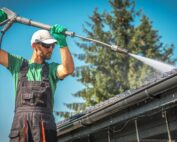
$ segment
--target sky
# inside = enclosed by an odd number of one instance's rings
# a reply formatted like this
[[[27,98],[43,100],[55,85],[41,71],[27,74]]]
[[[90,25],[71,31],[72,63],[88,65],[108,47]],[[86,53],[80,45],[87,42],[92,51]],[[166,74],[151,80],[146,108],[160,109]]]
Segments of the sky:
[[[96,8],[100,11],[110,11],[111,8],[107,0],[65,0],[31,0],[27,1],[23,0],[0,0],[0,7],[6,7],[17,13],[17,15],[50,25],[58,24],[62,25],[68,29],[69,31],[73,31],[80,35],[84,36],[85,34],[83,31],[83,24],[87,21],[89,21],[89,16],[91,16],[94,9]],[[174,57],[177,56],[177,32],[176,28],[177,24],[177,0],[136,0],[136,9],[142,9],[145,14],[153,23],[153,28],[159,31],[159,35],[162,36],[161,41],[166,44],[171,44],[172,42],[175,46]],[[14,94],[14,90],[12,77],[10,73],[7,69],[0,65],[0,132],[0,142],[6,142],[9,140],[8,137],[14,113],[15,98]],[[31,36],[38,28],[33,27],[15,23],[7,32],[3,40],[2,47],[6,51],[16,55],[21,56],[29,60],[32,54],[32,49],[30,45]],[[65,103],[78,102],[82,102],[82,99],[75,98],[71,95],[84,87],[83,85],[77,82],[76,78],[70,76],[65,79],[57,84],[57,88],[55,94],[54,111],[62,111],[66,110]],[[75,41],[83,42],[77,38],[67,37],[67,41],[72,54],[81,52],[79,48],[75,45]],[[55,47],[52,58],[49,62],[61,62],[59,49]],[[82,65],[83,63],[74,58],[74,62],[76,67]],[[57,116],[55,116],[56,123],[62,119]]]

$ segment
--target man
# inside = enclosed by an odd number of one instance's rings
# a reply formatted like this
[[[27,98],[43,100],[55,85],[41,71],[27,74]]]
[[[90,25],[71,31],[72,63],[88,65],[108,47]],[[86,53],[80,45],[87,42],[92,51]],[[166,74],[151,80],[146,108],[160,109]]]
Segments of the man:
[[[0,50],[0,64],[6,67],[12,74],[15,81],[15,90],[16,100],[15,109],[15,113],[11,130],[9,137],[11,142],[57,142],[56,131],[56,126],[52,112],[53,108],[54,97],[54,93],[56,88],[56,84],[59,79],[64,79],[68,75],[73,73],[74,69],[74,65],[72,57],[68,48],[66,40],[66,36],[62,34],[66,29],[58,25],[56,25],[51,28],[50,32],[45,30],[40,30],[34,33],[31,40],[31,45],[33,49],[33,53],[30,60],[23,59],[25,58],[15,56],[3,50]],[[60,48],[62,62],[60,65],[56,63],[47,63],[46,60],[50,59],[54,47],[56,42]],[[0,20],[1,22],[6,19],[7,15],[3,12],[0,11]]]

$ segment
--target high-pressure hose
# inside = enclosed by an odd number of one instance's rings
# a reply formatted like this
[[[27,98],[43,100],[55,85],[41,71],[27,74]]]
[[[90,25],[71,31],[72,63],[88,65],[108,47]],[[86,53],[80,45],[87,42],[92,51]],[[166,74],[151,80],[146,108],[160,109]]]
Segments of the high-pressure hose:
[[[1,8],[8,16],[9,21],[11,21],[11,24],[10,22],[8,26],[8,23],[6,24],[8,28],[7,29],[11,26],[13,22],[23,23],[21,24],[23,24],[32,26],[40,28],[47,30],[50,30],[52,26],[44,24],[39,22],[33,21],[29,19],[18,16],[12,11],[6,8]],[[111,45],[97,40],[85,37],[75,34],[75,32],[67,31],[64,33],[62,33],[68,36],[75,37],[77,37],[81,39],[97,43],[98,44],[108,47],[117,52],[122,53],[128,55],[129,55],[128,51],[124,49],[120,48],[116,45]],[[1,23],[0,23],[1,26],[3,24]],[[6,23],[5,21],[4,23]]]

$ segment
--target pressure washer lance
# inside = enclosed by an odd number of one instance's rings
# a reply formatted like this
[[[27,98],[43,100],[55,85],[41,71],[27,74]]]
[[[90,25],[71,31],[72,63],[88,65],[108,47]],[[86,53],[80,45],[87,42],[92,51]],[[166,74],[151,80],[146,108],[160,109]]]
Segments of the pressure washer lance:
[[[8,17],[9,18],[4,21],[0,23],[0,26],[6,24],[2,30],[1,31],[1,32],[3,35],[14,22],[22,23],[23,24],[32,26],[40,28],[47,30],[50,30],[52,26],[44,24],[39,22],[33,21],[30,19],[29,19],[22,17],[18,16],[12,11],[4,7],[0,9],[1,10],[3,10],[7,15]],[[62,34],[68,35],[66,36],[77,37],[81,39],[97,43],[104,46],[108,47],[115,51],[121,53],[129,55],[127,54],[129,54],[127,50],[120,48],[116,45],[111,45],[97,40],[85,37],[80,36],[76,34],[74,33],[76,32],[66,31]]]

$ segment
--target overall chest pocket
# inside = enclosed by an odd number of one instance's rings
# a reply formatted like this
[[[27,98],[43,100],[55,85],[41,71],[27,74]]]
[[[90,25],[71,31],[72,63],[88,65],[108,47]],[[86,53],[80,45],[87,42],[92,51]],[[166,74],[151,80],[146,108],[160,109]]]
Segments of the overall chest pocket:
[[[22,96],[22,104],[24,105],[31,106],[35,106],[46,107],[47,103],[47,94],[46,93],[38,92],[35,92],[31,93],[24,93]]]

